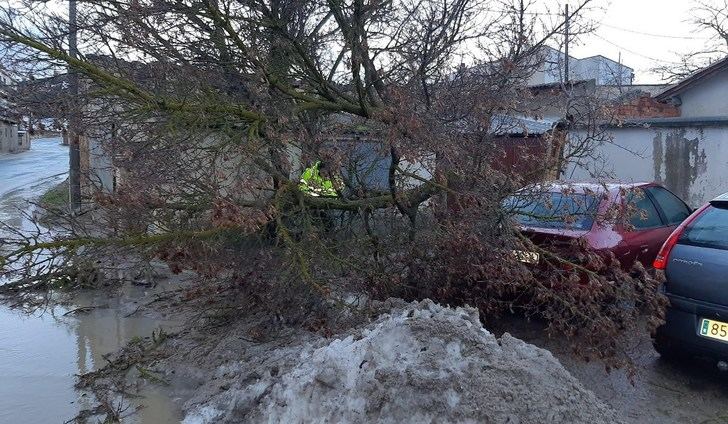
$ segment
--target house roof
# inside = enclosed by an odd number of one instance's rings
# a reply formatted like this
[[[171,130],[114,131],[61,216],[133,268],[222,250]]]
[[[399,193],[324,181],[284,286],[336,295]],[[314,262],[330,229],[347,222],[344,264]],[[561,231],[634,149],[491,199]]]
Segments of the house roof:
[[[491,133],[497,135],[522,136],[530,136],[541,135],[553,129],[559,120],[551,119],[533,119],[521,116],[501,115],[493,115],[491,118]]]
[[[545,83],[533,85],[528,86],[528,89],[535,91],[540,90],[545,90],[557,88],[561,88],[568,85],[572,87],[579,86],[595,86],[597,82],[593,79],[581,79],[579,80],[570,80],[567,82],[559,82]]]
[[[653,97],[658,94],[674,86],[670,84],[632,84],[630,85],[601,85],[596,87],[596,91],[599,97],[608,100],[628,100],[636,97],[642,94],[648,94]]]
[[[630,70],[634,72],[634,68],[628,66],[622,63],[609,58],[600,54],[596,54],[598,55],[594,55],[582,58],[576,60],[600,59],[602,59],[610,62],[614,64]]]
[[[0,122],[4,122],[12,124],[16,124],[19,122],[11,117],[0,115]]]
[[[641,128],[664,127],[724,127],[728,126],[728,117],[722,116],[715,116],[713,117],[678,117],[656,118],[634,118],[626,119],[616,122],[605,122],[604,125],[613,128]]]
[[[656,100],[661,101],[666,101],[673,97],[678,95],[700,82],[728,68],[728,57],[725,58],[710,65],[696,72],[682,80],[680,82],[655,96]]]

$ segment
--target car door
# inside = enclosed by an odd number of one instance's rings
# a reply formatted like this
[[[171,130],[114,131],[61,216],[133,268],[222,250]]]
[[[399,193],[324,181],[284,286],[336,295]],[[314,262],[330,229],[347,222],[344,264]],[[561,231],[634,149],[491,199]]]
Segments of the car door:
[[[682,221],[686,219],[691,213],[691,209],[686,204],[686,203],[664,187],[656,186],[651,186],[645,187],[645,191],[657,208],[662,220],[666,223],[666,227],[664,231],[653,233],[655,239],[649,242],[650,246],[649,251],[644,258],[649,262],[643,262],[647,265],[651,264],[663,243]]]
[[[660,186],[649,186],[644,189],[652,199],[667,222],[669,226],[676,227],[691,214],[691,210],[684,201],[665,188]]]
[[[651,265],[660,248],[662,243],[668,237],[672,230],[663,218],[655,203],[643,188],[633,188],[625,199],[632,213],[629,218],[629,228],[622,226],[622,233],[623,239],[617,252],[621,263],[628,269],[637,260],[647,267]]]

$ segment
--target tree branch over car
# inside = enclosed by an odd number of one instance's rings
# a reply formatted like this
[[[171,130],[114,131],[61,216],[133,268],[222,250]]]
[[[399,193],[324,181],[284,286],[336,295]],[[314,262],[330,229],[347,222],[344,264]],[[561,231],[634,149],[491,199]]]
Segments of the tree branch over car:
[[[77,130],[108,153],[114,172],[115,189],[86,191],[85,215],[62,217],[64,231],[6,238],[6,274],[16,280],[4,289],[17,289],[40,279],[37,261],[49,250],[57,260],[43,269],[51,279],[64,267],[128,249],[148,260],[161,257],[176,271],[186,269],[231,285],[267,307],[293,308],[326,305],[326,298],[355,290],[376,296],[431,297],[444,302],[476,304],[489,316],[516,308],[546,317],[559,332],[586,337],[585,356],[615,356],[615,340],[637,322],[638,308],[606,307],[627,299],[655,307],[654,281],[643,272],[630,276],[609,260],[580,251],[580,245],[545,255],[545,267],[534,270],[512,253],[537,249],[510,220],[501,202],[527,184],[555,176],[567,161],[588,157],[600,139],[598,106],[580,108],[549,135],[550,153],[522,156],[530,165],[527,173],[504,171],[495,166],[503,153],[493,124],[498,115],[525,115],[531,95],[525,85],[542,45],[558,39],[564,22],[550,22],[547,11],[523,1],[443,0],[419,1],[319,0],[234,0],[90,1],[78,2],[80,58],[74,59],[64,50],[64,25],[40,26],[49,11],[27,0],[6,7],[0,22],[0,39],[15,70],[42,76],[58,72],[65,63],[82,75],[83,127]],[[582,140],[567,139],[562,127],[579,124],[595,130]],[[589,286],[576,284],[564,264],[572,262],[588,271]],[[300,182],[303,174],[314,165],[321,189]],[[572,7],[572,28],[577,28],[588,0]]]

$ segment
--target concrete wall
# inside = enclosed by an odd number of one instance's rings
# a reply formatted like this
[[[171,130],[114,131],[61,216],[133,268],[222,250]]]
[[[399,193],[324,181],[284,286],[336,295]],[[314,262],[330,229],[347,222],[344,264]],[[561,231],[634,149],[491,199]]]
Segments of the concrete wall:
[[[111,152],[107,151],[108,143],[96,138],[80,136],[81,166],[81,179],[82,195],[91,197],[96,193],[110,193],[114,191],[115,187],[115,175],[116,171],[113,165]]]
[[[361,189],[376,191],[389,191],[389,171],[391,164],[391,157],[388,148],[380,142],[369,139],[361,140],[341,138],[331,147],[345,156],[346,161],[342,165],[340,171],[346,183],[356,190]],[[424,180],[432,180],[436,160],[434,154],[426,154],[418,157],[401,157],[399,167],[406,175],[397,174],[397,185],[403,189],[408,189],[422,185]]]
[[[728,116],[728,69],[718,74],[712,76],[697,83],[678,96],[681,102],[680,108],[682,117],[701,117]]]
[[[27,150],[30,148],[30,142],[29,137],[26,136],[18,137],[18,126],[17,124],[4,121],[0,121],[0,153],[15,153]]]
[[[587,165],[571,165],[566,169],[565,178],[576,180],[610,177],[629,182],[654,181],[660,182],[691,205],[697,207],[718,195],[728,191],[728,126],[693,127],[613,128],[609,130],[613,138],[612,143],[604,143],[595,150],[596,159],[588,161]],[[582,133],[575,131],[571,137],[583,137]]]
[[[18,147],[21,151],[28,150],[30,149],[31,145],[31,141],[30,134],[26,131],[22,131],[18,130],[17,133],[18,143]]]
[[[11,144],[10,139],[6,134],[11,125],[8,123],[0,121],[0,153],[9,153]]]

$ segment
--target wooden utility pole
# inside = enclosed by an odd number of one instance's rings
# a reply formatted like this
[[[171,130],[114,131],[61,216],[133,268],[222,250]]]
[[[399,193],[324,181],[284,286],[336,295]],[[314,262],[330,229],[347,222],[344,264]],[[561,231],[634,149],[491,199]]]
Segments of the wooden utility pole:
[[[80,164],[80,114],[78,98],[79,94],[79,78],[76,70],[69,66],[68,68],[69,82],[70,108],[69,131],[69,189],[70,211],[72,214],[80,211],[81,207]],[[76,0],[69,0],[69,55],[73,58],[78,58],[77,35],[78,28],[77,21]]]
[[[564,82],[568,83],[570,79],[569,58],[569,46],[570,28],[569,26],[570,24],[569,7],[567,3],[565,6],[565,42],[564,40],[565,46],[564,51],[565,55],[564,62],[565,60],[564,71],[565,75],[564,78]]]

